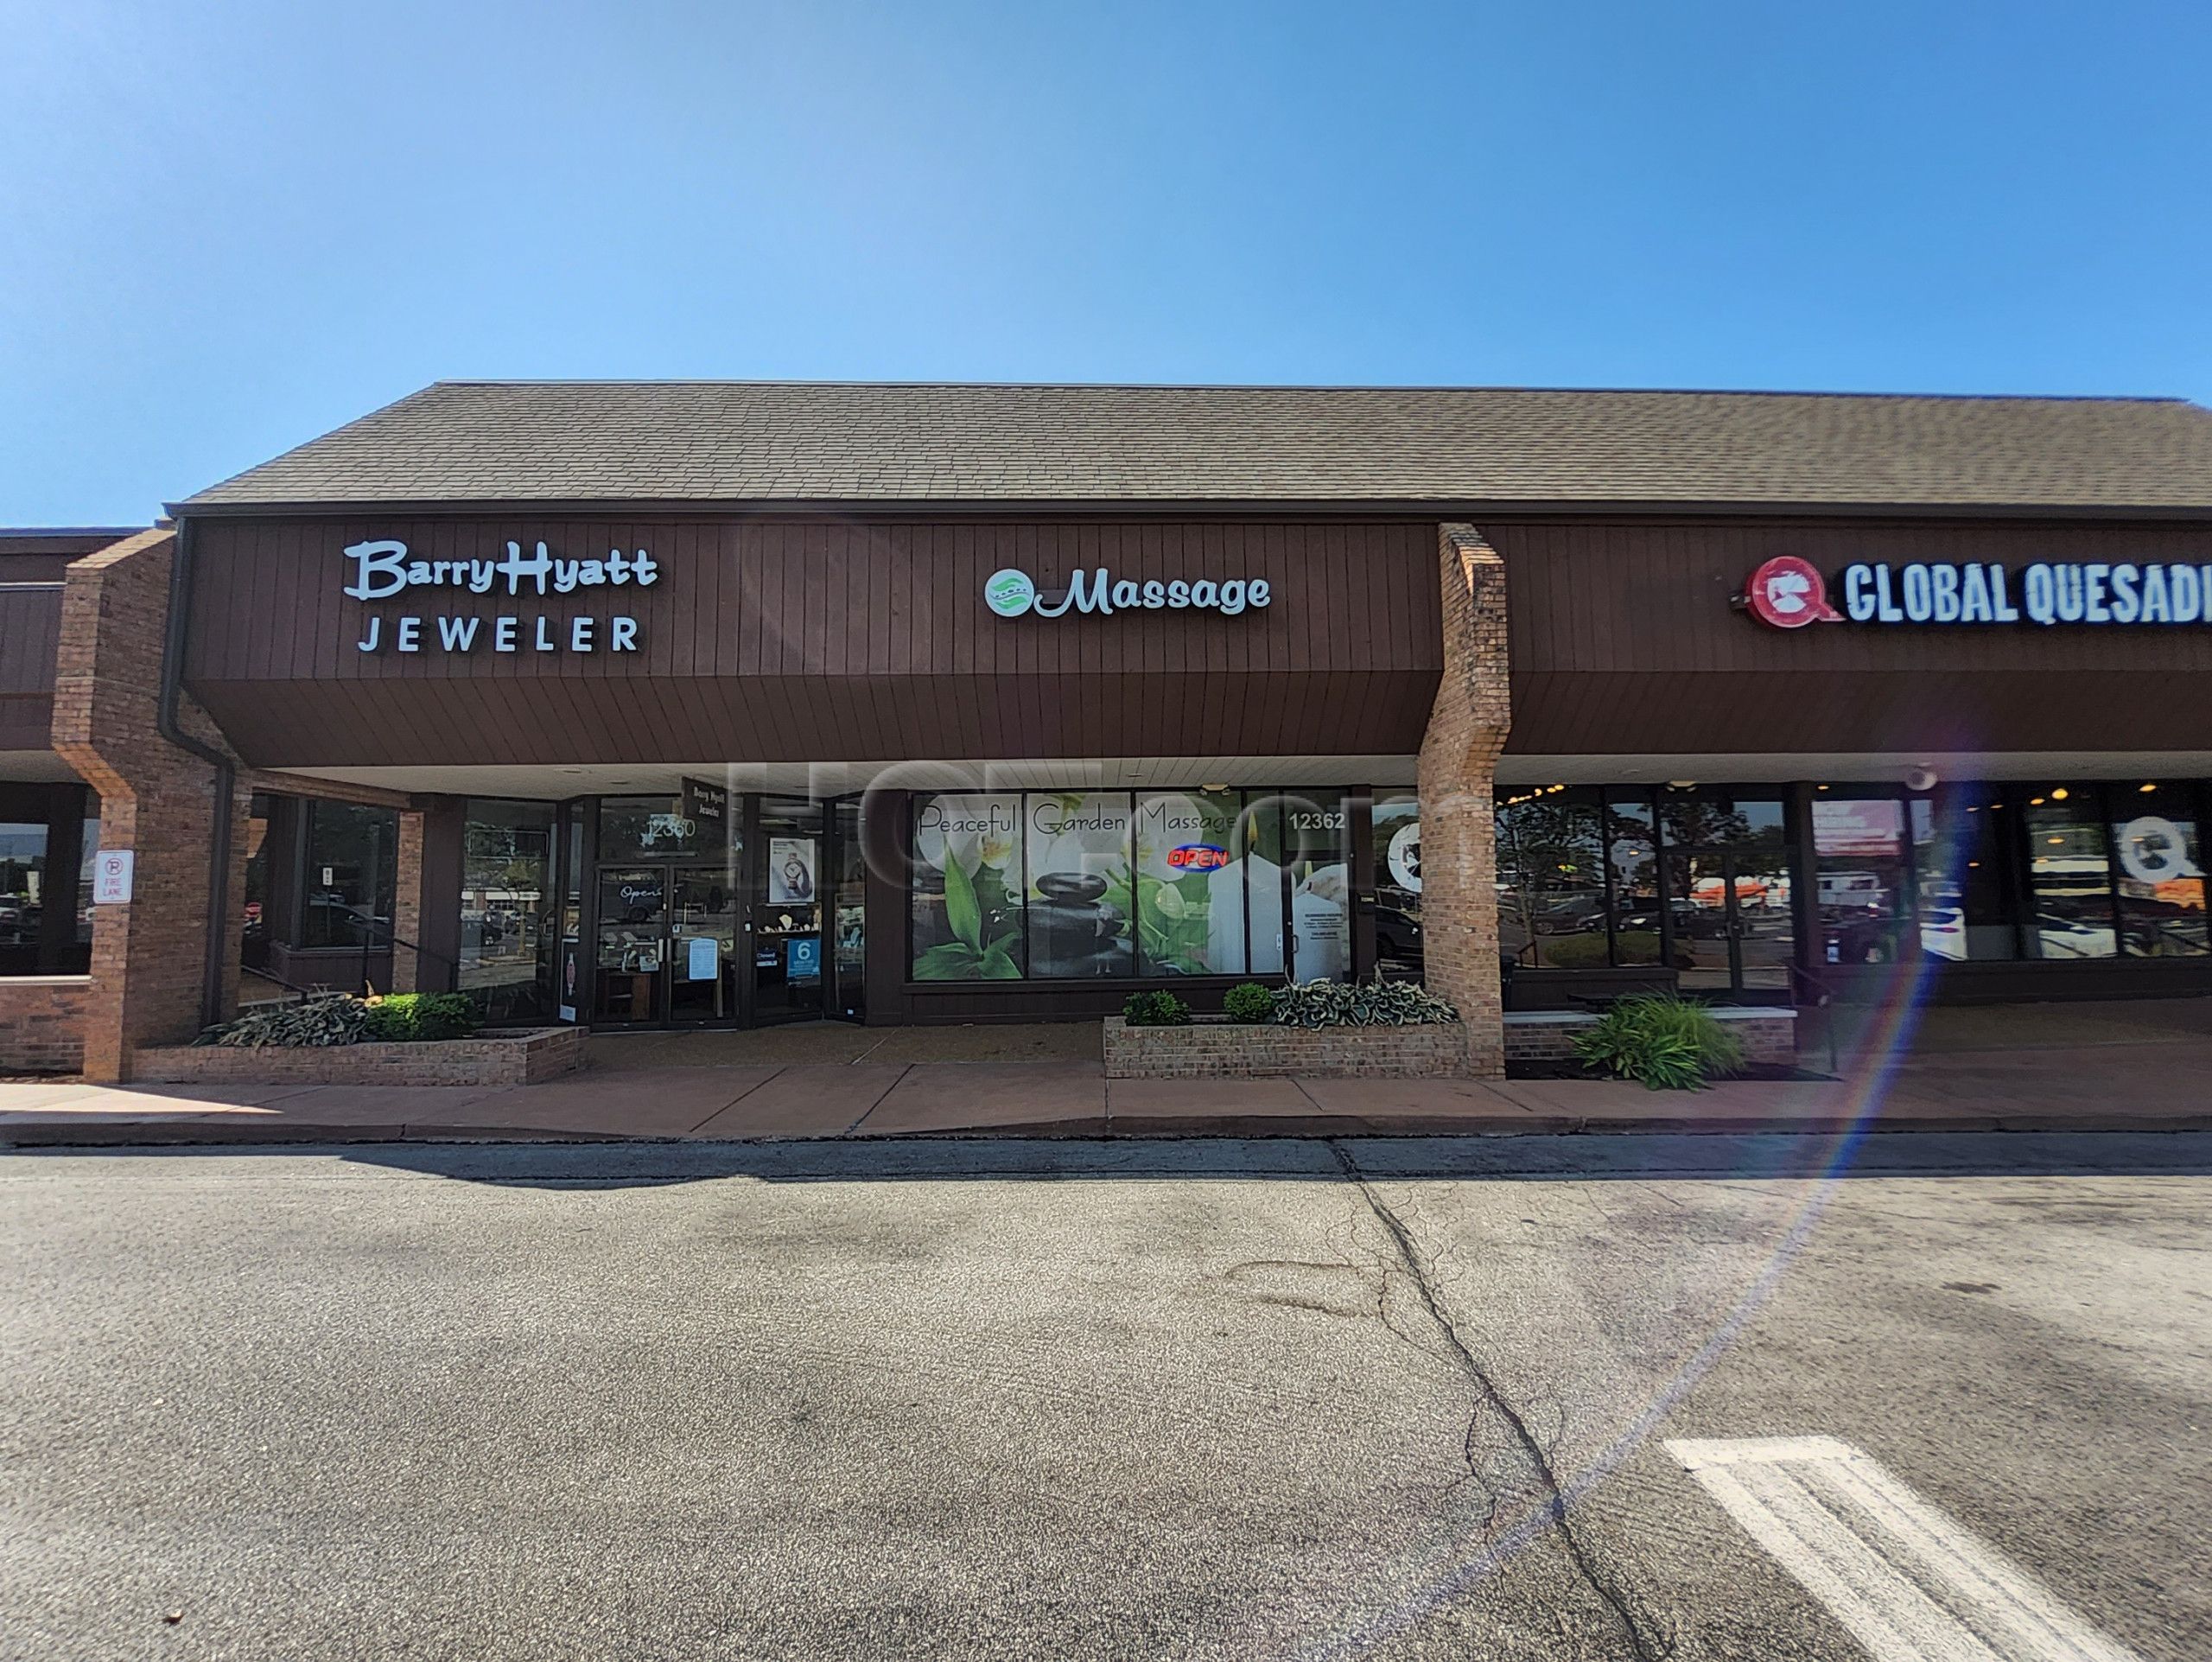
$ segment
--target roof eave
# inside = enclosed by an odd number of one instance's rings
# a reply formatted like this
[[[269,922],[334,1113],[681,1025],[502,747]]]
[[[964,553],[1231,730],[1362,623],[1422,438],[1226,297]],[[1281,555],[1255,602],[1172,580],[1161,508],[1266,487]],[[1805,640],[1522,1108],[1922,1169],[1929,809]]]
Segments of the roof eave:
[[[1531,499],[1029,499],[870,498],[709,499],[708,498],[340,499],[224,502],[188,499],[165,506],[175,518],[226,519],[512,515],[813,518],[1376,518],[1446,520],[1508,518],[1735,518],[1961,519],[2212,521],[2212,505],[1983,502]]]

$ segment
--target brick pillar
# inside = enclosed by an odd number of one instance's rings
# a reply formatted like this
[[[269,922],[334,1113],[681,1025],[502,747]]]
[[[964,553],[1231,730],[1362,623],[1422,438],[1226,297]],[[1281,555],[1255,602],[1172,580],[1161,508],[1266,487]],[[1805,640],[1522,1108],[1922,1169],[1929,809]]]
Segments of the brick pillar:
[[[55,749],[99,793],[102,802],[101,846],[136,850],[133,900],[96,908],[85,1029],[84,1074],[94,1081],[127,1080],[137,1048],[188,1041],[200,1027],[207,945],[211,928],[234,944],[241,927],[249,793],[245,769],[235,768],[227,916],[211,919],[209,869],[216,772],[212,763],[159,737],[156,724],[175,535],[158,529],[138,534],[70,565],[66,575],[52,731]],[[220,730],[194,700],[180,698],[179,720],[186,732],[228,753]],[[221,1013],[235,1011],[238,957],[233,944],[226,952]]]
[[[399,809],[392,932],[395,937],[390,990],[395,993],[412,992],[439,984],[435,973],[426,973],[419,963],[419,952],[398,943],[421,943],[424,914],[423,885],[425,837],[425,815],[416,809]]]
[[[1504,1069],[1494,833],[1493,776],[1510,723],[1505,572],[1502,559],[1471,525],[1440,526],[1440,569],[1444,641],[1443,672],[1419,758],[1418,786],[1421,808],[1421,916],[1426,985],[1458,1008],[1468,1032],[1471,1071],[1476,1077],[1498,1077]]]

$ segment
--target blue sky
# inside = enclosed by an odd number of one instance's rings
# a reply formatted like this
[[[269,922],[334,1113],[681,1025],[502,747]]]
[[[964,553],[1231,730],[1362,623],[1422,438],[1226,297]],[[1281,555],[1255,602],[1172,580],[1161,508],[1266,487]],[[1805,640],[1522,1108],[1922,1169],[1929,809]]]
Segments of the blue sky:
[[[124,523],[439,377],[645,376],[1517,384],[2212,394],[2212,7],[2198,3],[1726,4],[1617,0],[1505,5],[1099,4],[327,4],[0,1],[0,524]]]

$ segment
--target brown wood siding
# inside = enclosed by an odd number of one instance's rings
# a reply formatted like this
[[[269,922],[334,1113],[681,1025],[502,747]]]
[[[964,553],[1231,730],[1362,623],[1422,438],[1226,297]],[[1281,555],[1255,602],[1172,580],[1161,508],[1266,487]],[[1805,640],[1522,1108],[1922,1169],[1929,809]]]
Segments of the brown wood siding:
[[[388,520],[213,521],[197,529],[188,684],[256,766],[841,760],[1161,755],[1409,753],[1418,748],[1440,664],[1433,526],[1420,524]],[[400,538],[421,558],[497,557],[510,538],[569,557],[644,546],[661,565],[655,585],[512,597],[429,588],[370,604],[344,596],[346,544],[371,537]],[[1265,576],[1274,588],[1271,608],[1232,617],[1192,609],[1001,620],[982,603],[983,579],[1001,566],[1020,566],[1047,589],[1103,564],[1121,579]],[[356,652],[368,615],[454,614],[489,617],[503,612],[559,620],[625,613],[640,620],[638,653]]]
[[[51,746],[52,694],[54,684],[62,590],[56,586],[0,587],[0,750],[44,750]]]
[[[1815,625],[1787,632],[1765,627],[1730,605],[1755,567],[1777,554],[1799,554],[1831,576],[1853,562],[1999,562],[2016,570],[2034,561],[2212,562],[2212,529],[2126,524],[1854,525],[1721,522],[1668,524],[1491,523],[1484,530],[1508,561],[1515,720],[1508,750],[1520,755],[2212,748],[2212,627]]]

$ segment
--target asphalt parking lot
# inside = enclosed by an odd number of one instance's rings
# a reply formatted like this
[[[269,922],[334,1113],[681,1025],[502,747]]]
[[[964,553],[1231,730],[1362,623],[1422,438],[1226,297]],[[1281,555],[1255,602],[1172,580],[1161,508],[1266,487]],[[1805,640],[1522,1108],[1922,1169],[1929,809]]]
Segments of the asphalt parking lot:
[[[1876,1137],[1843,1180],[1822,1182],[1834,1146],[1798,1139],[1655,1137],[1325,1142],[445,1148],[25,1153],[0,1159],[0,1655],[29,1658],[1865,1658],[1888,1621],[1930,1656],[2202,1658],[2212,1641],[2212,1135]]]

